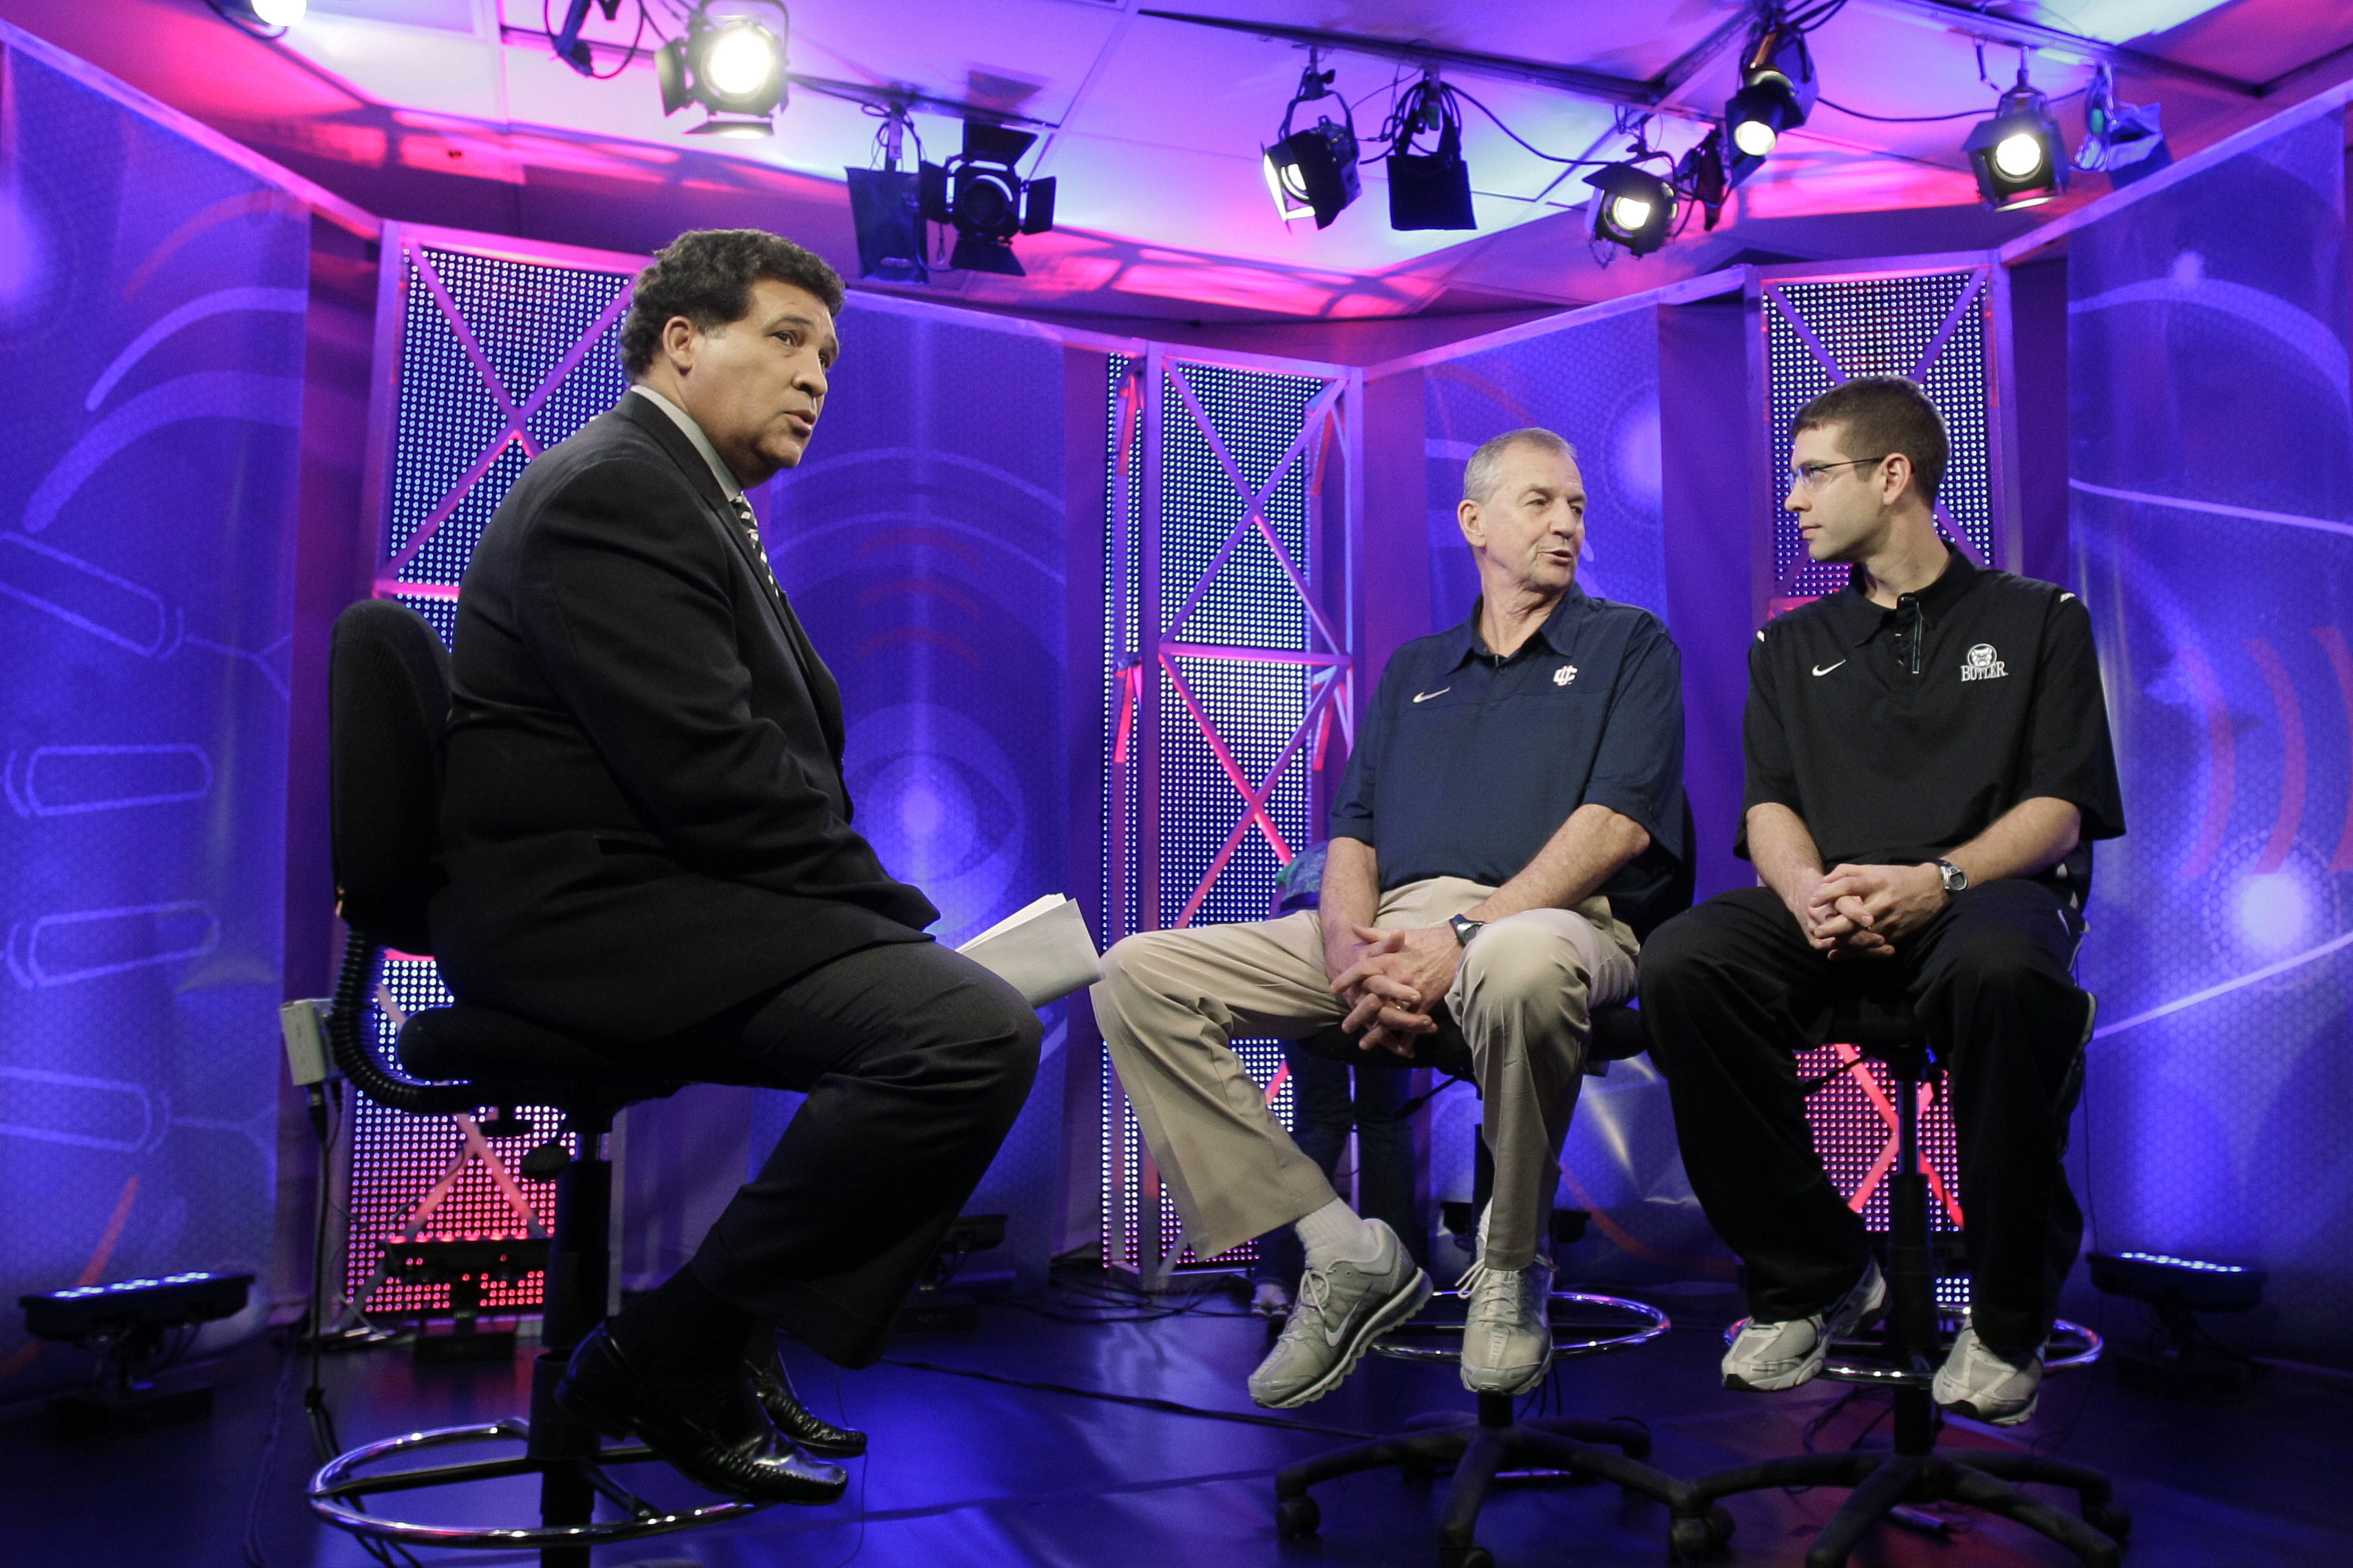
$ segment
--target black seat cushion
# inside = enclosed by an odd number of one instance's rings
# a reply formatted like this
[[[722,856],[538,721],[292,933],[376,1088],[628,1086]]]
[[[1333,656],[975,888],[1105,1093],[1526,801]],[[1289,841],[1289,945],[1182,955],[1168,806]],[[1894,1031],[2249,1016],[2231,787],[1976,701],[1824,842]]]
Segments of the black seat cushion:
[[[695,1082],[776,1087],[732,1049],[718,1031],[691,1031],[627,1051],[580,1040],[495,1009],[459,1004],[413,1013],[399,1030],[396,1047],[402,1068],[422,1079],[472,1081],[491,1100],[563,1105],[588,1099],[610,1101],[664,1097]]]
[[[1629,1059],[1648,1051],[1651,1045],[1641,1010],[1630,1005],[1600,1008],[1591,1015],[1591,1036],[1588,1055],[1588,1063],[1605,1063]]]
[[[1820,1041],[1851,1044],[1865,1056],[1877,1056],[1889,1048],[1918,1044],[1920,1040],[1916,1021],[1902,1002],[1887,1003],[1866,997],[1841,1003],[1826,1018],[1815,1036]]]

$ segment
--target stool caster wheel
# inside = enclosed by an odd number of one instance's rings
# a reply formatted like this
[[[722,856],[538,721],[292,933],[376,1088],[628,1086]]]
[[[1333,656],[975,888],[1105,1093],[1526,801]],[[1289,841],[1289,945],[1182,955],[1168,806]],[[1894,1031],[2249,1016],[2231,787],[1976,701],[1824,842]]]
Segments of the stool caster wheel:
[[[2083,1510],[2084,1521],[2121,1545],[2129,1535],[2133,1524],[2127,1510],[2111,1505],[2091,1505]]]
[[[1276,1508],[1277,1532],[1280,1539],[1297,1540],[1314,1534],[1320,1527],[1320,1510],[1314,1497],[1303,1495],[1298,1497],[1278,1499]]]
[[[1704,1519],[1679,1518],[1672,1521],[1670,1534],[1671,1561],[1683,1561],[1714,1554],[1726,1544],[1734,1532],[1734,1522],[1729,1514],[1720,1507],[1712,1507]]]
[[[1494,1568],[1495,1561],[1492,1552],[1484,1547],[1473,1544],[1455,1552],[1440,1548],[1440,1568]]]

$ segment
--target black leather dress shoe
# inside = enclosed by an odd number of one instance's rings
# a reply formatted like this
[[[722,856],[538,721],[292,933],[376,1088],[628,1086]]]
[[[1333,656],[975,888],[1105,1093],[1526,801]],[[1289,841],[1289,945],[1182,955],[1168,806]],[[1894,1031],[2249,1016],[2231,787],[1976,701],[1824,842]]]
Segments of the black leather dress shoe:
[[[763,1349],[757,1345],[747,1356],[746,1364],[753,1392],[776,1429],[807,1453],[834,1458],[849,1458],[865,1454],[868,1444],[865,1433],[831,1425],[809,1410],[797,1398],[772,1338]]]
[[[581,1341],[556,1391],[556,1400],[568,1413],[610,1438],[634,1431],[656,1454],[691,1479],[716,1492],[766,1502],[822,1505],[840,1499],[848,1483],[844,1469],[801,1455],[770,1421],[745,1380],[739,1378],[724,1388],[682,1385],[649,1377],[628,1362],[603,1325]]]

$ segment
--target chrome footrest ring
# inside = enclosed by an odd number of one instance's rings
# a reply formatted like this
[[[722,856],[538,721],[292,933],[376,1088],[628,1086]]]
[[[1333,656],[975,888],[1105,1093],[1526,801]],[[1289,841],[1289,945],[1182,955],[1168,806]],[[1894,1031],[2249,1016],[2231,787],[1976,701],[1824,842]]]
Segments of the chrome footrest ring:
[[[658,1457],[642,1446],[601,1449],[594,1458],[546,1458],[528,1455],[407,1468],[369,1469],[384,1461],[436,1448],[490,1442],[528,1443],[529,1425],[518,1418],[491,1424],[412,1432],[347,1450],[319,1468],[308,1487],[307,1497],[314,1514],[353,1534],[445,1548],[530,1549],[619,1542],[686,1530],[754,1513],[767,1504],[743,1499],[725,1499],[689,1510],[666,1510],[640,1500],[604,1473],[604,1465],[654,1461]],[[575,1468],[591,1489],[628,1517],[576,1525],[502,1527],[429,1524],[392,1519],[368,1511],[359,1500],[392,1492],[470,1483],[543,1472],[555,1468]]]
[[[1555,1359],[1607,1353],[1639,1346],[1669,1331],[1672,1325],[1665,1311],[1647,1303],[1603,1295],[1556,1290],[1550,1296]],[[1371,1344],[1372,1352],[1399,1360],[1453,1363],[1461,1361],[1461,1309],[1468,1304],[1461,1291],[1435,1291],[1430,1307],[1441,1315],[1412,1319]],[[1623,1314],[1625,1324],[1583,1322],[1578,1318],[1597,1314]]]

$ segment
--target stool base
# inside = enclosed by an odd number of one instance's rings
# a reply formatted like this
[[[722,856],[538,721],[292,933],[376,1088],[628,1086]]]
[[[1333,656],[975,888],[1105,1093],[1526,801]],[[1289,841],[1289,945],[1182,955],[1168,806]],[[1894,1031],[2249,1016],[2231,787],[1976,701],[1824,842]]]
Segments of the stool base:
[[[1320,1524],[1320,1510],[1307,1489],[1339,1476],[1396,1466],[1409,1479],[1427,1479],[1451,1466],[1454,1472],[1439,1535],[1440,1568],[1491,1568],[1494,1558],[1473,1540],[1479,1513],[1499,1473],[1518,1468],[1541,1468],[1606,1480],[1662,1503],[1672,1511],[1671,1549],[1676,1558],[1700,1555],[1720,1547],[1732,1532],[1732,1521],[1691,1485],[1640,1462],[1650,1451],[1649,1434],[1631,1423],[1561,1417],[1514,1420],[1509,1395],[1481,1394],[1477,1416],[1443,1411],[1417,1417],[1408,1431],[1327,1453],[1285,1468],[1276,1478],[1278,1533],[1287,1540],[1313,1534]]]
[[[2036,1454],[2000,1450],[1960,1452],[1926,1447],[1925,1451],[1863,1449],[1783,1457],[1715,1473],[1693,1484],[1709,1500],[1736,1493],[1792,1485],[1850,1488],[1852,1494],[1824,1527],[1805,1558],[1807,1568],[1841,1568],[1865,1532],[1900,1506],[1951,1500],[2016,1521],[2070,1549],[2090,1568],[2118,1568],[2122,1542],[2131,1529],[2129,1514],[2113,1502],[2108,1478],[2086,1467]],[[2079,1494],[2080,1521],[2018,1489],[2022,1481],[2069,1487]],[[1905,1405],[1929,1403],[1925,1391],[1898,1388],[1899,1428],[1934,1423],[1932,1411],[1905,1410]]]

